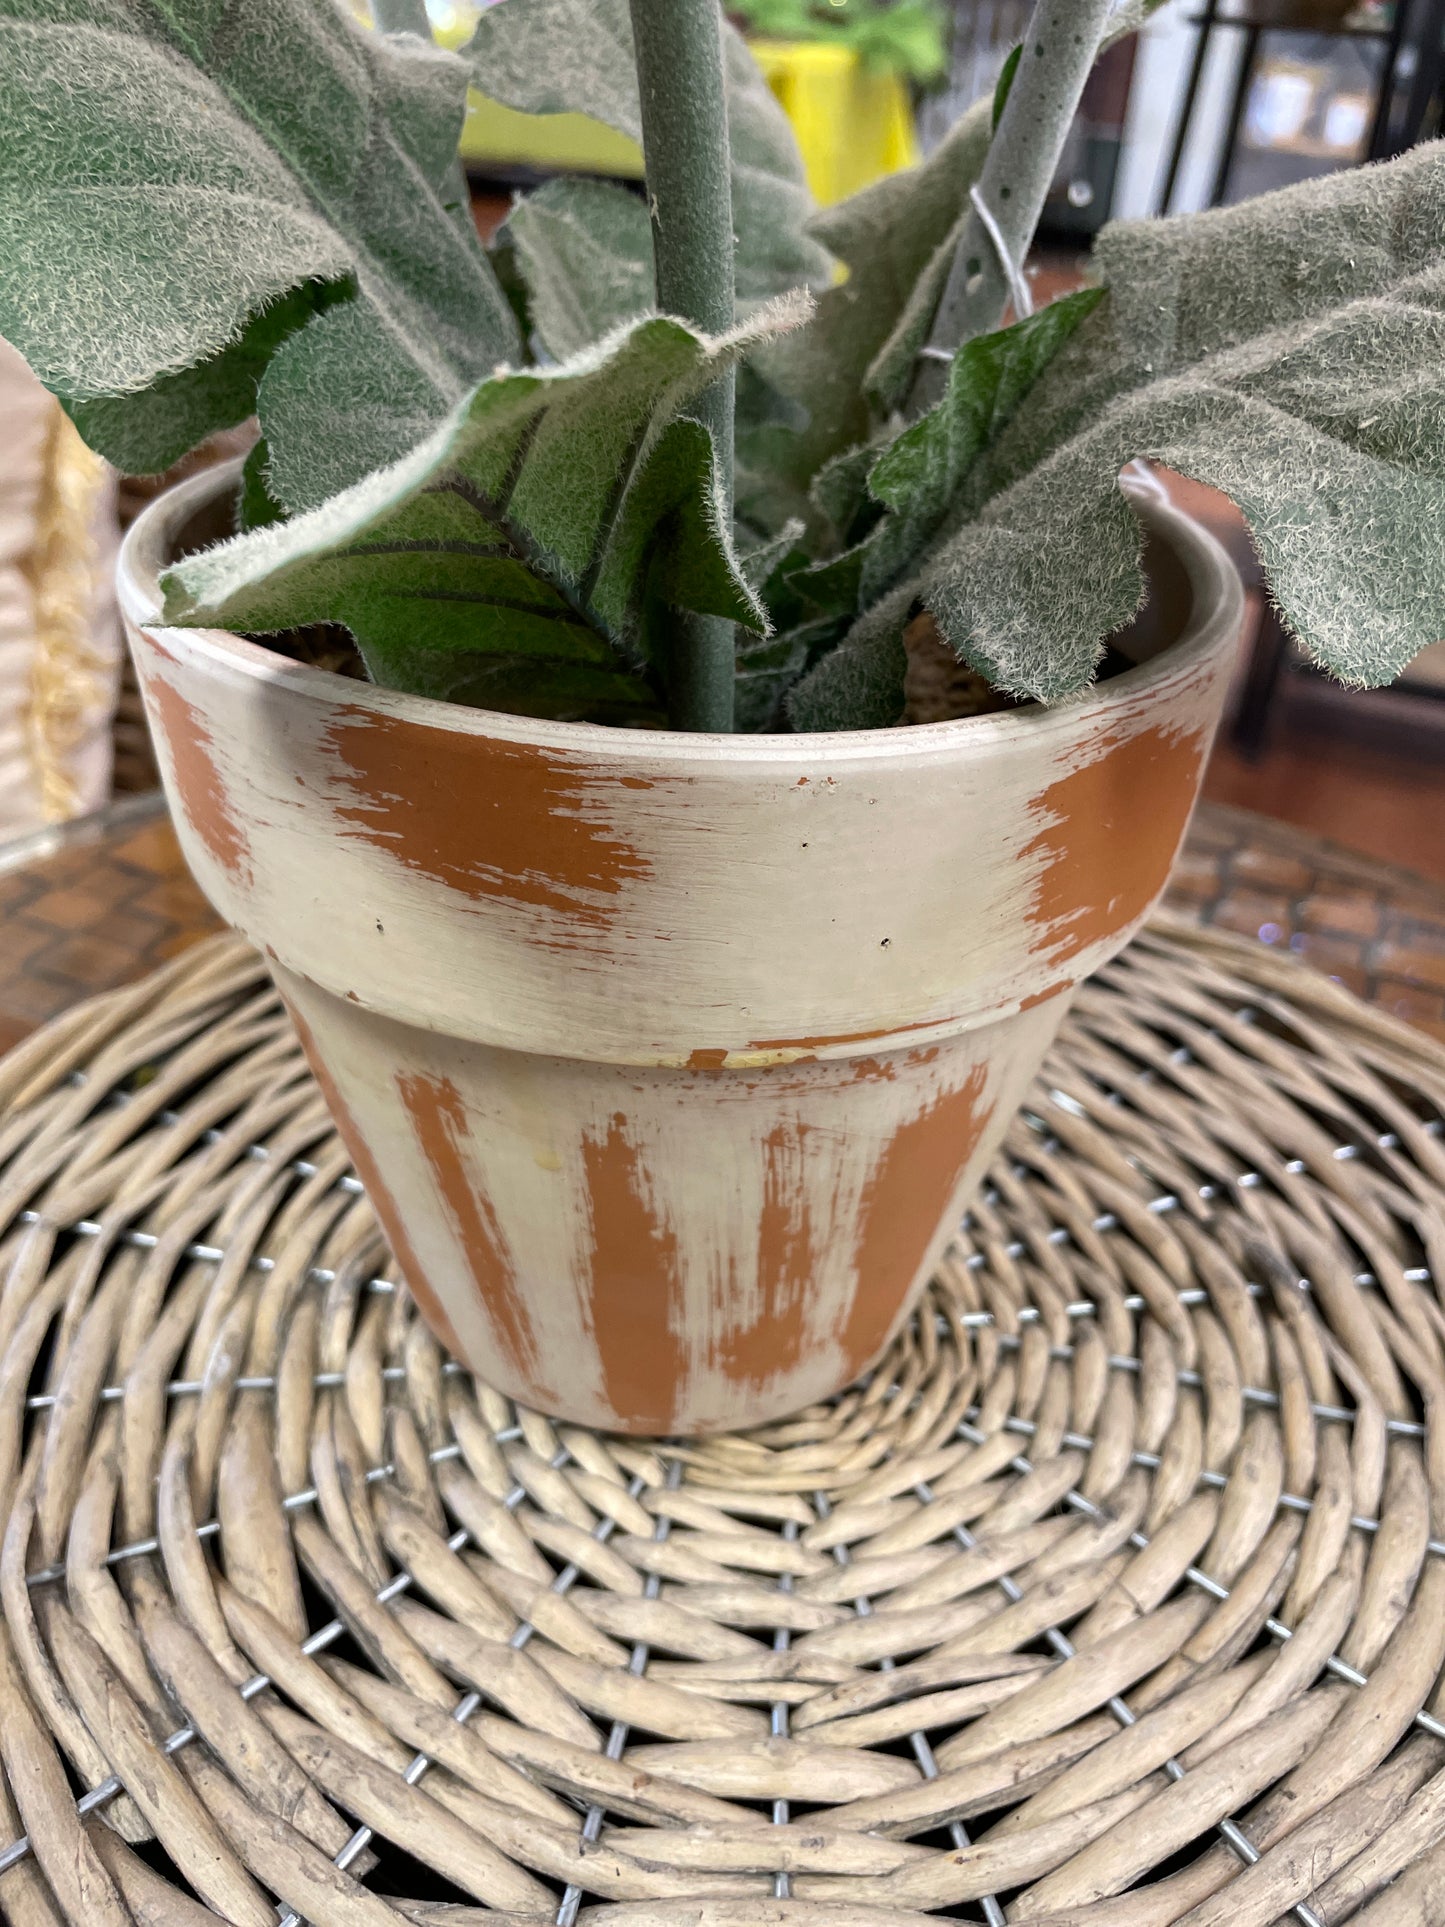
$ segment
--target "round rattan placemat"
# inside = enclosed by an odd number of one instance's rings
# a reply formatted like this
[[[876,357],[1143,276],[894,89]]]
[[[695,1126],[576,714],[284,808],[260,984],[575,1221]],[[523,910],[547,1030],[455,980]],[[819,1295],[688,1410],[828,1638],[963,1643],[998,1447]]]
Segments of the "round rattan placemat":
[[[1445,1378],[1445,1051],[1260,948],[1157,926],[1085,992],[930,1296],[871,1382],[768,1431],[678,1446],[613,1440],[523,1413],[451,1366],[413,1313],[258,960],[234,938],[213,939],[146,982],[74,1010],[0,1066],[0,1914],[11,1923],[376,1923],[888,1923],[936,1918],[1120,1927],[1438,1922],[1445,1890],[1445,1444],[1437,1404]]]

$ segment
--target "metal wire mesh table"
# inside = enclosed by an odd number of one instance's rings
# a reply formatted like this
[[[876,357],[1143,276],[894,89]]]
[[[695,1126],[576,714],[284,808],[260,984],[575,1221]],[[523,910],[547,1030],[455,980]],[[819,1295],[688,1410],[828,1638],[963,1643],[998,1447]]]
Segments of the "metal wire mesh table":
[[[937,1917],[1066,1927],[1436,1921],[1445,1883],[1445,1313],[1445,1050],[1265,949],[1161,925],[1087,990],[917,1317],[869,1382],[767,1431],[691,1444],[613,1440],[520,1411],[452,1366],[414,1315],[257,959],[226,936],[41,1031],[0,1066],[0,1904],[11,1922],[447,1923],[889,1924]]]

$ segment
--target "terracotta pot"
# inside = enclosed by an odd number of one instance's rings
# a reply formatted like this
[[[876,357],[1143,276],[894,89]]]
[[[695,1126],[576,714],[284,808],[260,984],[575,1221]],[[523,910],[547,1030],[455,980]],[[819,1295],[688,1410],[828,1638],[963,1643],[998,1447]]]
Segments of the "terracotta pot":
[[[607,1429],[680,1434],[765,1422],[836,1391],[877,1357],[921,1288],[1048,1047],[1078,982],[1124,944],[1161,893],[1195,800],[1241,625],[1242,592],[1221,548],[1159,495],[1145,505],[1164,583],[1179,591],[1173,645],[1069,705],[867,733],[721,738],[544,722],[415,699],[309,669],[229,633],[158,628],[156,574],[224,478],[184,483],[137,522],[122,557],[121,592],[171,805],[188,861],[219,912],[264,950],[405,1277],[437,1332],[481,1377],[534,1408]]]

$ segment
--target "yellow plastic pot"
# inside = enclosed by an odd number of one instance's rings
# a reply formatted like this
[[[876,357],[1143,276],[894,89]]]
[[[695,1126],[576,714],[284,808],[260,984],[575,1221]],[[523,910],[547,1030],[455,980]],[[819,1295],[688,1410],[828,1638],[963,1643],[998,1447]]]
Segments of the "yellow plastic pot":
[[[833,204],[888,174],[914,165],[919,157],[911,105],[906,87],[896,75],[869,73],[854,49],[816,42],[752,40],[749,46],[772,90],[788,114],[799,143],[811,192],[821,205]]]

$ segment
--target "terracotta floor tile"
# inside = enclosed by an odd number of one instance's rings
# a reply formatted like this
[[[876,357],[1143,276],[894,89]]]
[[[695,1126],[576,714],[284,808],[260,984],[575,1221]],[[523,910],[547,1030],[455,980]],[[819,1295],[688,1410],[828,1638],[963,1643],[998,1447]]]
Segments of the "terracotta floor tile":
[[[1340,887],[1326,885],[1318,887],[1299,905],[1299,921],[1304,929],[1321,933],[1337,933],[1369,938],[1379,929],[1378,905],[1369,897]]]

